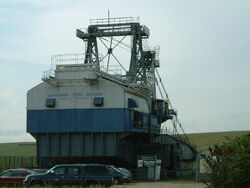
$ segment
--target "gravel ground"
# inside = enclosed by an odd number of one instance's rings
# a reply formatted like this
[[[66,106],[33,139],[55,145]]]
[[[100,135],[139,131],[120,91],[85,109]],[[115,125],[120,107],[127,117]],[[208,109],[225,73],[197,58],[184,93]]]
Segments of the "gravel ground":
[[[128,184],[112,186],[112,188],[205,188],[205,185],[202,183],[197,183],[193,181],[159,181],[157,182],[144,182],[128,183]]]

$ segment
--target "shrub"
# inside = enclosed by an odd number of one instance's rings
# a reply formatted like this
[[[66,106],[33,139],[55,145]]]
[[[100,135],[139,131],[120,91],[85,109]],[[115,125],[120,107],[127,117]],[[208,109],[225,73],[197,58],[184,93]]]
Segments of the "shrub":
[[[245,188],[249,187],[250,183],[250,134],[239,137],[231,138],[227,137],[225,142],[219,145],[215,145],[209,148],[209,154],[203,156],[208,166],[208,174],[207,172],[208,181],[204,183],[209,187],[214,188]]]

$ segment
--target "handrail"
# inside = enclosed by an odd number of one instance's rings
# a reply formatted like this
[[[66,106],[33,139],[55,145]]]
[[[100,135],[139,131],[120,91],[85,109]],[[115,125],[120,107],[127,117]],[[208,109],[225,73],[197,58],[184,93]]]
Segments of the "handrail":
[[[116,18],[108,18],[94,19],[90,19],[90,23],[91,25],[93,24],[97,25],[106,24],[114,24],[127,23],[136,22],[140,22],[139,19],[139,17],[118,17]]]

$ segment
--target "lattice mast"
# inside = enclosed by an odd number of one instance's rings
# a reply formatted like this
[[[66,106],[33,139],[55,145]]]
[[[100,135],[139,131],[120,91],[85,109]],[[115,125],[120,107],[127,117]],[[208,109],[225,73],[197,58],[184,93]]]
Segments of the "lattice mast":
[[[125,37],[130,36],[132,37],[131,54],[130,61],[129,70],[126,70],[127,81],[131,83],[139,84],[144,87],[148,88],[152,91],[151,97],[156,98],[155,90],[154,69],[160,64],[156,60],[156,51],[143,49],[143,39],[148,39],[150,31],[146,26],[140,25],[139,18],[125,17],[119,18],[95,19],[90,20],[90,25],[86,32],[78,28],[76,35],[80,38],[87,42],[87,45],[84,63],[87,64],[92,64],[96,65],[96,69],[100,67],[100,63],[103,59],[99,57],[97,38],[101,40],[107,37],[111,38],[110,41],[111,42],[110,46],[105,45],[107,49],[107,53],[104,57],[108,56],[108,64],[110,56],[114,57],[123,68],[123,66],[114,55],[113,53],[113,49],[122,42]],[[115,37],[124,37],[112,48],[112,42]]]

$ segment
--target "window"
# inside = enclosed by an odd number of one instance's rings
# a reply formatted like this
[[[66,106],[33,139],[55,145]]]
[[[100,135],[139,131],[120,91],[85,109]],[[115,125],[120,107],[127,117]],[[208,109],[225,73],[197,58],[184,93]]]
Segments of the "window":
[[[78,175],[79,173],[79,168],[77,167],[68,167],[68,169],[67,174],[70,175]]]
[[[3,177],[8,177],[12,176],[13,172],[14,171],[9,171],[2,173],[0,176]]]
[[[54,98],[47,98],[45,104],[46,106],[52,108],[50,107],[54,107],[56,103],[56,99]]]
[[[143,113],[142,112],[134,111],[134,121],[136,128],[142,128],[143,126]]]
[[[52,170],[55,172],[52,174],[60,175],[64,175],[65,173],[65,167],[58,167]]]
[[[138,107],[137,103],[134,99],[130,98],[128,98],[128,108],[134,108]]]
[[[92,175],[100,175],[109,173],[108,169],[104,166],[86,166],[85,169],[87,174]]]
[[[23,173],[25,172],[19,171],[14,171],[12,175],[12,176],[17,177],[23,177],[27,175],[28,174]]]
[[[104,100],[104,98],[102,97],[95,97],[93,102],[95,106],[99,107],[102,106],[103,106]]]

